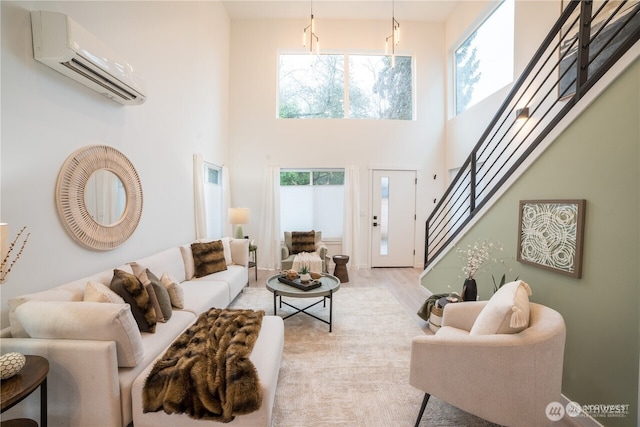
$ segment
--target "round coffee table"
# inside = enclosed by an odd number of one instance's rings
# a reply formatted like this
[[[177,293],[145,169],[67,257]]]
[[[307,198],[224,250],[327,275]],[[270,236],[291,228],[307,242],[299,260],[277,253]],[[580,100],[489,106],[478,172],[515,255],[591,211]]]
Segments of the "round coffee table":
[[[277,301],[280,296],[280,309],[283,304],[296,310],[295,312],[284,317],[286,319],[299,313],[303,313],[329,325],[329,332],[332,332],[332,308],[333,294],[339,290],[340,286],[340,280],[336,277],[331,275],[325,274],[319,279],[321,286],[317,288],[309,290],[303,290],[281,282],[277,279],[282,276],[280,274],[270,277],[267,281],[266,288],[274,294],[274,315],[277,314]],[[320,297],[321,299],[303,308],[296,307],[282,300],[282,297],[299,298],[315,298]],[[320,303],[326,308],[326,299],[329,299],[329,321],[323,319],[311,313],[307,312],[308,309]]]

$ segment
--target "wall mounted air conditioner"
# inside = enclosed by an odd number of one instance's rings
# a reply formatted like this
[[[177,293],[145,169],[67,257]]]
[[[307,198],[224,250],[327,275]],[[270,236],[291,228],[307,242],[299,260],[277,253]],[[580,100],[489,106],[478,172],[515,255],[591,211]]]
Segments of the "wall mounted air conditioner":
[[[141,78],[129,63],[121,59],[114,52],[86,30],[63,13],[44,11],[32,11],[31,16],[34,53],[34,58],[42,63],[117,102],[126,105],[137,105],[143,103],[146,98],[140,86]]]

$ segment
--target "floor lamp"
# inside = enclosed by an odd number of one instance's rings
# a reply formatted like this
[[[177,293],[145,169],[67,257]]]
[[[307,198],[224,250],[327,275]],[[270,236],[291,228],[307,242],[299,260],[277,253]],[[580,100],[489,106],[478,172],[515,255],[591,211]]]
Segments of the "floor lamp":
[[[249,208],[230,208],[228,213],[229,217],[229,221],[232,225],[236,225],[236,229],[235,238],[241,239],[244,238],[242,226],[244,224],[249,224]]]

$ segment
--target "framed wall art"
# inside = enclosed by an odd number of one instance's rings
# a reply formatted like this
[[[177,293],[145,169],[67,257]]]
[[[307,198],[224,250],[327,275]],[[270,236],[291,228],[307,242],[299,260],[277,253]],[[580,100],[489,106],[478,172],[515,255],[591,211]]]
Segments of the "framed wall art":
[[[517,260],[520,262],[577,278],[581,278],[584,228],[586,200],[582,199],[574,200],[525,200],[519,202],[519,223],[517,253]]]

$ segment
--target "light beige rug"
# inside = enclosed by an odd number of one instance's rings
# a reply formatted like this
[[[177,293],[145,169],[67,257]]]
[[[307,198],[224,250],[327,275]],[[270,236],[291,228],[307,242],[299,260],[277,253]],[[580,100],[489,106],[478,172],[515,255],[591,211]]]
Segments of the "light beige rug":
[[[344,286],[334,296],[333,319],[333,332],[329,333],[329,326],[302,313],[285,320],[285,342],[283,359],[275,402],[273,423],[275,427],[303,427],[320,426],[379,427],[413,426],[424,394],[408,384],[411,338],[423,333],[388,290],[381,288],[348,288]],[[433,397],[429,401],[421,426],[494,426]],[[264,309],[267,315],[273,314],[273,295],[265,289],[248,288],[231,306],[245,308]],[[329,306],[325,308],[320,304],[309,311],[320,317],[328,320]],[[284,299],[299,307],[309,305],[314,299]],[[284,305],[277,313],[282,316],[295,311]]]

